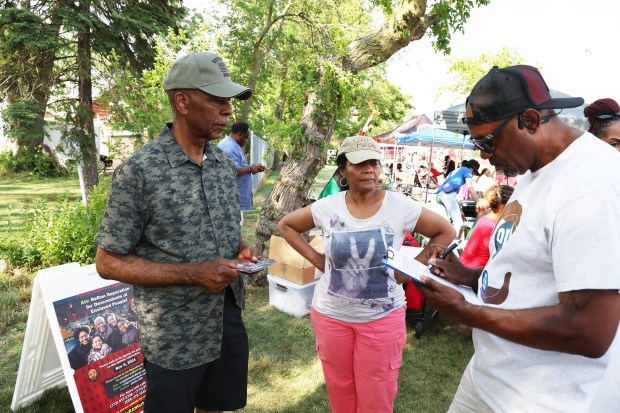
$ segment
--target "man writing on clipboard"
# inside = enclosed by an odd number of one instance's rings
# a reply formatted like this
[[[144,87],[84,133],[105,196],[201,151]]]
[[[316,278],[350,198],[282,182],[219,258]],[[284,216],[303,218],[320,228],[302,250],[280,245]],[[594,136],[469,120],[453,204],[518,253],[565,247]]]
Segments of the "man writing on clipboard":
[[[508,176],[524,174],[495,226],[490,242],[490,259],[486,267],[466,268],[453,255],[444,259],[430,258],[434,273],[454,282],[474,288],[483,305],[467,303],[460,294],[429,278],[421,277],[426,284],[420,287],[431,305],[444,314],[473,327],[475,353],[465,371],[449,412],[512,412],[535,411],[571,413],[587,411],[611,357],[620,347],[618,328],[620,317],[620,253],[620,238],[615,231],[620,227],[620,184],[615,177],[615,168],[620,162],[620,154],[590,134],[564,124],[557,116],[559,109],[580,106],[584,101],[580,98],[551,98],[548,88],[538,70],[530,66],[515,66],[503,69],[494,68],[476,84],[467,100],[466,114],[472,142],[481,150],[481,156]],[[584,164],[583,159],[599,166],[596,170]],[[572,191],[565,191],[565,182],[571,182]]]

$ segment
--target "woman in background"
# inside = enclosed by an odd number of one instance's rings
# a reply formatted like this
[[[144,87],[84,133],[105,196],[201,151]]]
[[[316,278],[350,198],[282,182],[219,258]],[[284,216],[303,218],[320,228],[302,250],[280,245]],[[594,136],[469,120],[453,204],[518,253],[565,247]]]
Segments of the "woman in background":
[[[347,137],[341,145],[337,159],[338,170],[349,185],[349,190],[323,198],[304,208],[290,213],[279,222],[278,229],[289,244],[317,268],[324,273],[316,284],[312,303],[311,318],[316,337],[317,349],[322,365],[332,413],[347,413],[392,412],[397,389],[397,379],[402,360],[402,351],[406,338],[404,291],[400,284],[407,278],[400,276],[396,279],[393,271],[386,268],[382,261],[389,247],[400,249],[407,231],[414,231],[430,238],[429,242],[447,246],[456,236],[448,221],[400,193],[377,188],[380,166],[381,152],[377,143],[368,136]],[[320,254],[301,235],[315,227],[322,228],[325,254]]]
[[[584,110],[584,114],[588,119],[590,126],[588,131],[600,139],[609,144],[620,152],[620,105],[614,99],[608,98],[603,99],[599,99],[587,106]]]
[[[474,226],[463,252],[460,257],[461,262],[466,266],[472,268],[485,266],[490,257],[489,248],[489,243],[491,234],[495,225],[514,190],[511,186],[501,185],[497,183],[490,187],[484,194],[484,200],[488,202],[489,208],[487,213],[479,217]]]
[[[492,175],[492,171],[488,168],[484,168],[476,179],[476,189],[478,192],[483,194],[496,182]]]

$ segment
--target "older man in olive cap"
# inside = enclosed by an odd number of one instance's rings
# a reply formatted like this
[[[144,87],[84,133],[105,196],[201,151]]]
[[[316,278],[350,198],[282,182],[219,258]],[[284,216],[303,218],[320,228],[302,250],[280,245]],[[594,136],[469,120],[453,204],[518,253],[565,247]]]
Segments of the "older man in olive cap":
[[[144,355],[147,378],[145,412],[189,412],[236,410],[246,405],[248,353],[247,335],[241,317],[241,310],[244,306],[245,290],[235,259],[242,258],[255,260],[261,253],[241,240],[239,221],[239,197],[236,187],[234,165],[230,157],[210,142],[221,137],[233,112],[230,98],[247,99],[253,94],[250,89],[233,82],[223,60],[211,52],[195,52],[180,58],[173,65],[163,83],[172,107],[173,122],[166,125],[158,138],[138,150],[115,171],[107,209],[97,237],[97,270],[102,277],[133,284],[140,327],[140,344]]]

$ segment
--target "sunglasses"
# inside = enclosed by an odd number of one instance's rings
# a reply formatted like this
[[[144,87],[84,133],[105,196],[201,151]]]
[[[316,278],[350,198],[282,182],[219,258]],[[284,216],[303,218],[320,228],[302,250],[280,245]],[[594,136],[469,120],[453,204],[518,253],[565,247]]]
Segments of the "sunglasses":
[[[478,149],[485,152],[490,153],[494,153],[494,146],[491,140],[498,136],[506,125],[513,119],[515,115],[509,117],[490,133],[482,137],[470,137],[469,139],[472,144]],[[552,114],[541,117],[541,125],[546,123],[553,117],[558,115],[561,111]],[[523,128],[525,124],[522,117],[522,113],[517,114],[519,121],[519,129]]]
[[[620,118],[620,112],[618,112],[616,113],[606,114],[596,115],[595,118],[602,120],[608,120],[614,118]]]
[[[494,146],[492,143],[492,139],[499,135],[508,123],[513,119],[515,115],[514,115],[507,118],[497,127],[490,133],[484,136],[480,137],[470,137],[469,140],[476,148],[482,151],[489,153],[494,153]]]

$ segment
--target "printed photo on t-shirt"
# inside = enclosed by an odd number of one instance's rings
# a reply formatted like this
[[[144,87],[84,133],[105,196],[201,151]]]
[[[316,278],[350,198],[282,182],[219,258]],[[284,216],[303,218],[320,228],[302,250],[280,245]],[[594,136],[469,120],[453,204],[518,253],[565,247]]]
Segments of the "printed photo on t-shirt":
[[[388,246],[393,243],[393,234],[387,234],[379,228],[375,228],[357,231],[333,232],[330,245],[331,261],[331,271],[330,284],[328,288],[329,293],[339,296],[360,299],[376,299],[388,297],[388,273],[382,262]]]

